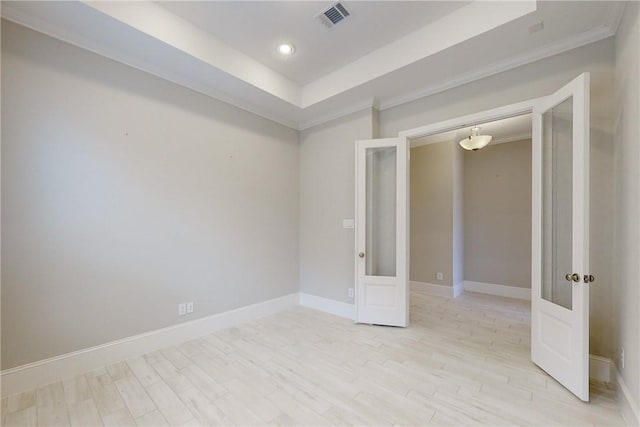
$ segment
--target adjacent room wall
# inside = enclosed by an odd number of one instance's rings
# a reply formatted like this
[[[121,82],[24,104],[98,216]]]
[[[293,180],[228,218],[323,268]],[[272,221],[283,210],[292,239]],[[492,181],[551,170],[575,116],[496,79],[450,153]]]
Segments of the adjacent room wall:
[[[4,369],[289,294],[298,291],[299,148],[297,132],[163,80],[3,20],[2,35],[2,365]],[[178,318],[177,303],[195,301],[195,314]],[[345,187],[352,189],[352,179],[345,176]]]
[[[621,397],[628,399],[637,411],[640,406],[640,295],[639,289],[640,265],[640,126],[639,122],[640,112],[639,104],[640,96],[639,78],[640,74],[640,3],[631,1],[627,6],[615,41],[616,106],[615,111],[615,253],[614,261],[615,283],[613,290],[615,294],[615,303],[613,333],[615,337],[614,360],[623,382],[618,392]],[[629,405],[623,405],[623,412],[629,425],[635,425],[639,422],[638,413],[633,414]],[[623,347],[625,352],[625,362],[623,367],[620,351]]]
[[[454,246],[453,242],[454,226],[454,174],[453,169],[456,147],[453,142],[444,142],[411,148],[410,164],[410,281],[452,286],[454,282],[453,274],[454,270],[453,260]],[[437,272],[443,272],[443,280],[437,280]]]
[[[531,288],[531,139],[520,141],[490,145],[476,152],[467,150],[464,154],[464,280],[525,288]]]
[[[453,141],[416,147],[411,150],[411,260],[410,281],[447,285],[458,284],[464,280],[517,287],[530,288],[531,268],[531,151],[530,140],[491,145],[475,153],[463,150]],[[444,272],[443,280],[437,280],[436,272]]]

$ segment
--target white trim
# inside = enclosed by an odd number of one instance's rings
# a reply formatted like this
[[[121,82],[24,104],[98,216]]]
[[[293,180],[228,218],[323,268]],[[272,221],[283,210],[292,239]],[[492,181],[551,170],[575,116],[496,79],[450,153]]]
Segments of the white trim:
[[[298,304],[298,292],[284,296],[179,324],[61,355],[5,370],[0,372],[1,386],[1,396],[4,397],[25,391],[46,384],[66,378],[75,376],[103,366],[203,336],[214,331],[240,324],[294,307]]]
[[[492,139],[489,146],[493,146],[499,144],[507,143],[532,139],[532,132],[527,132],[529,133],[525,133],[497,138]],[[411,149],[420,147],[428,145],[452,141],[450,140],[434,140],[414,139],[410,144]]]
[[[511,298],[526,300],[531,300],[531,288],[522,288],[481,282],[469,281],[464,280],[464,290],[466,291],[487,294]]]
[[[501,138],[496,138],[491,141],[490,145],[494,145],[506,143],[515,142],[526,140],[531,140],[532,138],[532,132],[530,131],[531,132],[514,135]]]
[[[589,378],[603,382],[610,383],[612,378],[612,363],[611,359],[589,354]]]
[[[355,308],[353,304],[343,302],[313,295],[304,293],[299,293],[299,305],[342,317],[353,320],[354,318],[354,312]]]
[[[612,3],[608,11],[605,21],[604,26],[609,28],[614,36],[617,32],[622,19],[627,2],[610,2]]]
[[[454,296],[454,291],[453,287],[446,285],[415,281],[409,281],[409,284],[412,291],[424,292],[431,295],[443,297],[450,297],[450,298]]]
[[[629,426],[636,426],[640,425],[640,413],[638,405],[634,400],[628,387],[614,364],[612,363],[616,388],[616,398],[619,407],[624,419]]]
[[[350,106],[336,111],[332,111],[328,113],[300,123],[294,128],[299,131],[303,131],[334,121],[365,110],[376,108],[378,102],[376,98],[374,97],[368,101]]]
[[[410,139],[422,137],[452,130],[463,127],[467,127],[473,124],[499,120],[524,114],[531,113],[534,107],[538,105],[540,101],[544,100],[547,97],[541,97],[499,107],[435,123],[406,130],[400,131],[398,135],[403,136]]]
[[[460,282],[458,283],[453,285],[453,298],[456,298],[462,294],[464,290],[464,282]]]

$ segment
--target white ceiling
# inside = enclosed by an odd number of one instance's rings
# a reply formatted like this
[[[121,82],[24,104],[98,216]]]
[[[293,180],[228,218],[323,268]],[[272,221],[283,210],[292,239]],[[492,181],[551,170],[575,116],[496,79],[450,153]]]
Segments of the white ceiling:
[[[344,4],[354,15],[331,29],[326,29],[313,18],[328,2],[283,1],[267,2],[134,2],[98,1],[32,2],[2,1],[2,17],[169,80],[296,129],[303,129],[357,110],[374,106],[383,109],[465,83],[614,35],[624,8],[620,2],[535,1],[409,2],[344,0]],[[275,44],[285,38],[298,48],[293,56],[285,61],[273,55]],[[542,31],[530,33],[529,26],[544,22]]]
[[[350,13],[349,18],[329,29],[314,17],[332,3],[325,1],[219,1],[213,2],[191,1],[166,1],[158,2],[161,6],[297,83],[304,85],[434,21],[471,2],[468,1],[394,1],[364,2],[347,0],[342,2]],[[294,43],[296,50],[295,55],[285,58],[275,52],[275,47],[282,42]]]
[[[532,128],[532,119],[530,113],[489,122],[476,124],[481,128],[481,135],[491,135],[493,138],[490,145],[516,141],[531,138]],[[429,144],[453,141],[457,142],[470,135],[470,127],[465,127],[422,137],[411,140],[411,147],[413,148]]]

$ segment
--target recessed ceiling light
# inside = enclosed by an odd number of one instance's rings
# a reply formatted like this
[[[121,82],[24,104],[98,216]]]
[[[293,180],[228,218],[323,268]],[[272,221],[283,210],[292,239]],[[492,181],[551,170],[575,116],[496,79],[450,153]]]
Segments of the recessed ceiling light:
[[[277,48],[277,52],[282,55],[285,56],[289,56],[293,54],[295,50],[294,46],[290,44],[286,43],[282,43],[284,44],[280,44]]]

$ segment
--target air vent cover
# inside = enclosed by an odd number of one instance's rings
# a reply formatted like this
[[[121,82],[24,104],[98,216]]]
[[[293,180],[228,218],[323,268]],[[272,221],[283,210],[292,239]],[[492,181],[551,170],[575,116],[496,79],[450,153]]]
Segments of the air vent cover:
[[[340,2],[336,2],[326,9],[322,11],[316,16],[324,25],[328,27],[332,27],[346,18],[351,15],[344,6]]]

